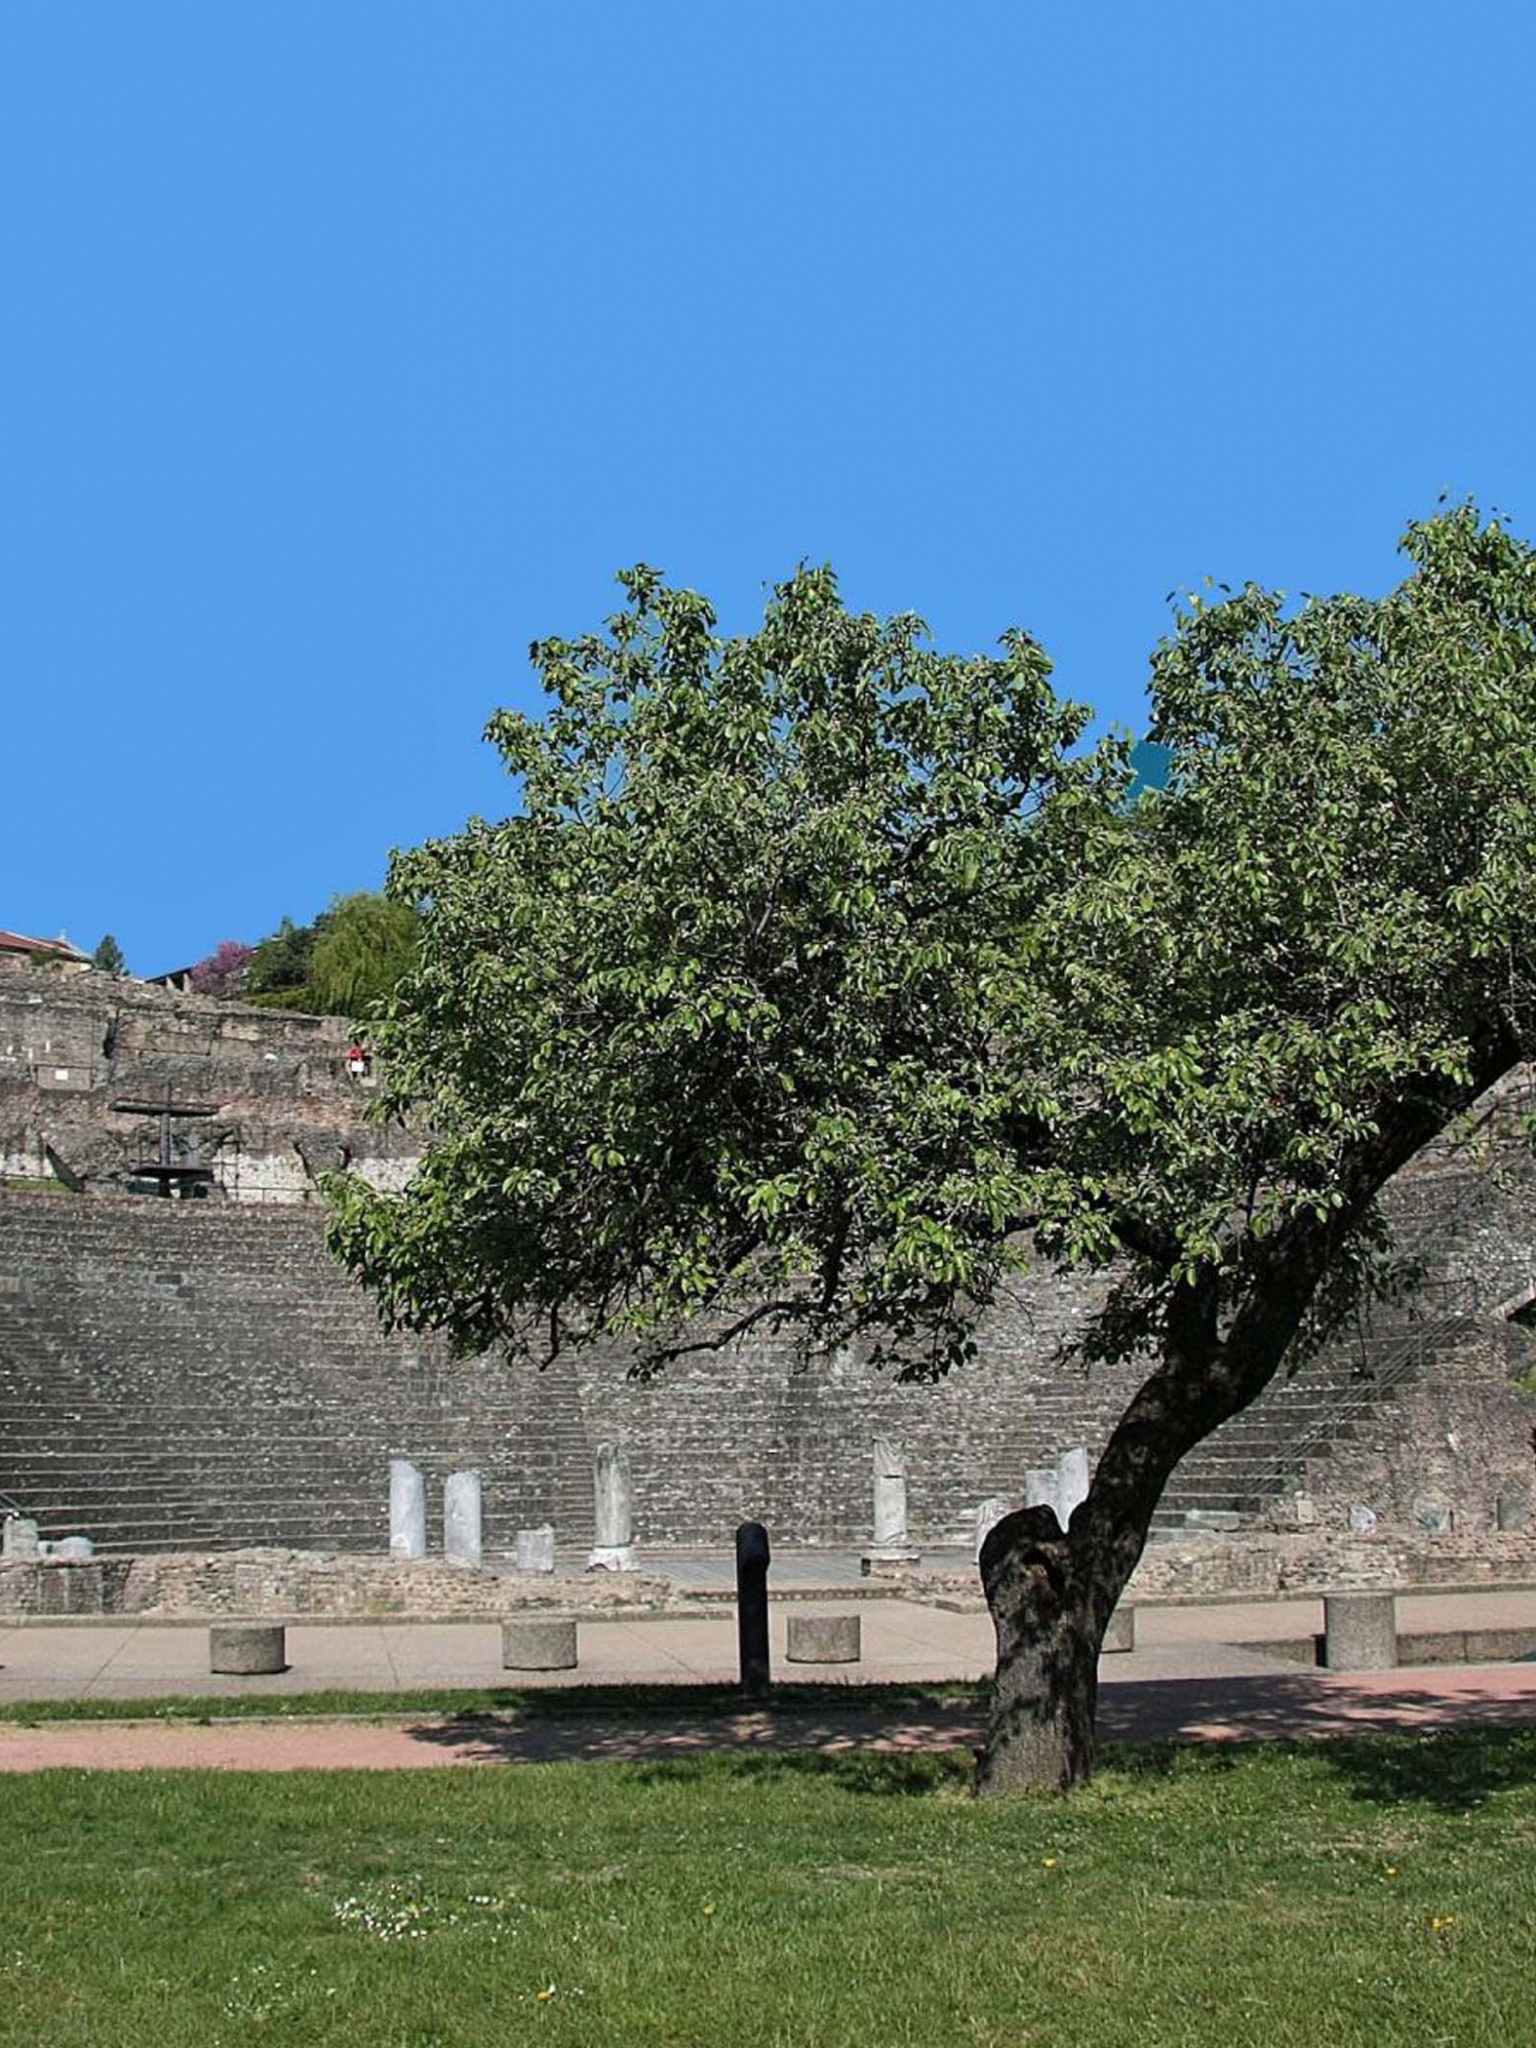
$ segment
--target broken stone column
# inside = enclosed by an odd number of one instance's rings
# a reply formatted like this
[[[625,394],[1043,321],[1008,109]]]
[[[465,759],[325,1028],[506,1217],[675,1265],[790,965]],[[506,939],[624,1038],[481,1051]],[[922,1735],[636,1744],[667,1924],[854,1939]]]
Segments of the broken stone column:
[[[1053,1466],[1042,1468],[1027,1468],[1025,1474],[1024,1506],[1029,1507],[1050,1507],[1060,1519],[1058,1476],[1058,1468]]]
[[[427,1554],[425,1484],[420,1470],[408,1460],[400,1458],[390,1462],[389,1531],[389,1547],[392,1558],[410,1560],[422,1559]]]
[[[535,1528],[516,1531],[514,1554],[516,1568],[520,1571],[535,1573],[552,1573],[555,1569],[555,1530],[550,1524]]]
[[[918,1553],[910,1542],[907,1527],[906,1463],[901,1445],[889,1435],[879,1435],[875,1441],[873,1459],[874,1539],[863,1560],[864,1565],[917,1562]]]
[[[1083,1446],[1074,1446],[1062,1453],[1056,1465],[1056,1509],[1059,1521],[1065,1531],[1075,1509],[1088,1495],[1091,1477],[1088,1450]]]
[[[993,1527],[1013,1509],[1013,1502],[1004,1497],[995,1496],[984,1499],[976,1510],[974,1551],[978,1560],[987,1536]]]
[[[449,1561],[476,1567],[482,1564],[482,1493],[481,1476],[478,1471],[462,1471],[450,1475],[444,1485],[444,1554]]]
[[[594,1466],[595,1542],[589,1557],[588,1569],[628,1571],[638,1568],[633,1545],[633,1504],[631,1480],[627,1455],[619,1445],[605,1444],[597,1449]]]

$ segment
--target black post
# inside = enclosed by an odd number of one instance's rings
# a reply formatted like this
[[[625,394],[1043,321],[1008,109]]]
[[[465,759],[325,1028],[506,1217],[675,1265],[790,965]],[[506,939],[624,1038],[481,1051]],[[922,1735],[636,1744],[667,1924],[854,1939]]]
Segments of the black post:
[[[768,1696],[770,1681],[767,1574],[770,1562],[769,1534],[761,1522],[743,1522],[736,1531],[736,1554],[739,1650],[742,1692],[747,1699],[760,1700]]]

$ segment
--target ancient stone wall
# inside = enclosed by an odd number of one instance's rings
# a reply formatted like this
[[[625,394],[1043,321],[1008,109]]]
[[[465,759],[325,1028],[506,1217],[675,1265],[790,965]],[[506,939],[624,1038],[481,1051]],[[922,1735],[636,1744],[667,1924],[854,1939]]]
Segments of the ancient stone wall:
[[[91,972],[63,973],[0,958],[0,1179],[52,1181],[58,1168],[91,1186],[117,1187],[137,1162],[158,1152],[159,1119],[115,1113],[109,1105],[120,1098],[162,1099],[168,1086],[176,1098],[210,1104],[216,1115],[175,1125],[179,1159],[204,1159],[212,1167],[216,1194],[248,1202],[313,1201],[318,1174],[346,1162],[384,1185],[402,1182],[420,1149],[417,1137],[370,1120],[371,1086],[347,1074],[348,1027],[343,1020],[234,1006]]]

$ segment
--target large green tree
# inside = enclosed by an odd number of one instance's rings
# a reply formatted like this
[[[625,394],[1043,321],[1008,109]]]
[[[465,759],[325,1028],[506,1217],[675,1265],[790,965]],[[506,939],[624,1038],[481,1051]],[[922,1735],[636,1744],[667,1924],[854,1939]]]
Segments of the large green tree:
[[[1105,1272],[1110,1284],[1087,1349],[1146,1367],[1066,1531],[1047,1507],[1006,1516],[982,1550],[999,1663],[983,1789],[1070,1785],[1091,1769],[1098,1646],[1172,1469],[1381,1275],[1378,1193],[1405,1161],[1521,1057],[1529,1023],[1536,905],[1536,558],[1497,526],[1461,509],[1409,530],[1407,582],[1382,601],[1348,596],[1291,606],[1259,587],[1184,611],[1153,659],[1154,739],[1167,749],[1167,787],[1136,791],[1123,745],[1076,754],[1083,716],[1053,696],[1041,650],[1017,631],[988,659],[937,654],[914,619],[850,615],[826,571],[805,571],[779,590],[757,634],[721,640],[708,604],[640,569],[605,633],[534,647],[551,703],[544,721],[503,713],[489,728],[523,789],[520,814],[396,858],[390,890],[426,910],[422,948],[377,1039],[397,1106],[415,1105],[437,1135],[403,1195],[335,1182],[332,1243],[398,1322],[524,1350],[626,1334],[643,1366],[765,1326],[821,1347],[852,1341],[914,1377],[947,1371],[1011,1271],[1035,1260]]]

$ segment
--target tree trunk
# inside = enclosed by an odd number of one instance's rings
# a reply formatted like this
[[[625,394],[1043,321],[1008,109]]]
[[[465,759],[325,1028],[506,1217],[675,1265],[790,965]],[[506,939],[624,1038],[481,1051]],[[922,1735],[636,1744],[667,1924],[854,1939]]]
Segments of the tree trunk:
[[[978,1793],[1064,1791],[1089,1779],[1094,1765],[1098,1659],[1103,1635],[1121,1587],[1102,1556],[1095,1565],[1084,1533],[1064,1536],[1052,1508],[1036,1507],[1009,1514],[988,1535],[981,1556],[981,1572],[996,1633],[997,1655],[994,1698],[986,1746],[979,1760]]]

